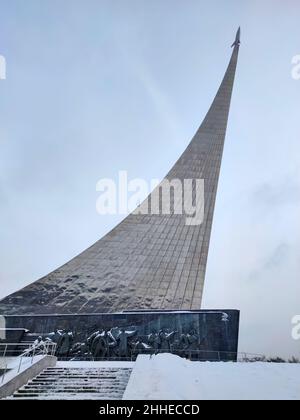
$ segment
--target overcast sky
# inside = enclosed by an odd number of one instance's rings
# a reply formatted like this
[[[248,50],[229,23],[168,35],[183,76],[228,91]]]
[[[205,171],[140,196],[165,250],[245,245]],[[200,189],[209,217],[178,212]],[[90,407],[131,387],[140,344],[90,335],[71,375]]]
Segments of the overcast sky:
[[[84,0],[0,0],[0,52],[7,60],[7,79],[0,82],[0,298],[15,291],[53,270],[90,245],[111,229],[123,216],[99,216],[96,211],[96,182],[102,178],[116,178],[119,170],[127,170],[130,178],[162,178],[187,146],[206,113],[220,83],[231,54],[230,46],[238,26],[242,26],[242,42],[228,129],[209,257],[204,300],[204,308],[232,308],[241,310],[240,351],[300,356],[300,343],[291,339],[291,318],[300,312],[300,81],[292,79],[292,57],[300,53],[299,32],[300,0]]]

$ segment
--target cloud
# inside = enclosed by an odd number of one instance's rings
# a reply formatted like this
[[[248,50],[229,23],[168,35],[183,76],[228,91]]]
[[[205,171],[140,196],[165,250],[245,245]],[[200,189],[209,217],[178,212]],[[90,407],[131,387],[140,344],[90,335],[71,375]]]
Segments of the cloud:
[[[270,207],[272,208],[277,207],[281,207],[287,205],[292,205],[300,203],[300,184],[294,179],[288,178],[280,182],[282,183],[278,184],[271,183],[266,182],[257,187],[252,196],[253,204],[256,206]]]
[[[274,276],[280,267],[288,266],[288,259],[291,254],[291,248],[288,244],[284,243],[279,243],[275,248],[270,255],[266,256],[261,263],[258,262],[259,268],[258,266],[255,270],[251,270],[249,276],[249,281],[264,281],[264,279],[270,279],[270,275]]]

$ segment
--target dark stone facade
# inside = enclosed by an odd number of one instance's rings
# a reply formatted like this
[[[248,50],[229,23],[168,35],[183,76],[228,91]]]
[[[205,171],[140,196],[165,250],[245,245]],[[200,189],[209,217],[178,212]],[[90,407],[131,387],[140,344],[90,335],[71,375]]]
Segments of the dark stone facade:
[[[22,328],[8,328],[8,326],[5,330],[5,338],[0,338],[0,357],[2,357],[6,352],[6,355],[10,355],[10,352],[17,348],[17,344],[18,343],[22,342],[28,331],[25,329],[21,327]],[[9,345],[6,350],[6,344],[10,344]],[[11,344],[16,344],[15,347]]]
[[[111,314],[70,315],[30,316],[10,316],[6,318],[7,327],[26,328],[36,336],[41,336],[45,339],[54,336],[53,332],[60,330],[62,340],[57,356],[73,359],[80,358],[133,359],[140,353],[172,352],[184,357],[189,357],[193,360],[236,360],[238,345],[239,319],[239,311],[231,310],[206,310],[208,311],[176,312],[134,312]],[[91,338],[98,337],[98,342],[93,344]],[[104,342],[109,344],[110,348],[106,350]]]

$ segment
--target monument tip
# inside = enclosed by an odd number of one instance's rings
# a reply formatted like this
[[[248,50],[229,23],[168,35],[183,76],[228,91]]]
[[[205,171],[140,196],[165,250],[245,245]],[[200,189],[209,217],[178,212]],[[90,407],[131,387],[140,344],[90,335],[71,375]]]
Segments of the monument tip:
[[[241,37],[241,29],[239,26],[237,33],[236,32],[236,37],[234,42],[231,47],[239,46],[241,43],[240,39]]]

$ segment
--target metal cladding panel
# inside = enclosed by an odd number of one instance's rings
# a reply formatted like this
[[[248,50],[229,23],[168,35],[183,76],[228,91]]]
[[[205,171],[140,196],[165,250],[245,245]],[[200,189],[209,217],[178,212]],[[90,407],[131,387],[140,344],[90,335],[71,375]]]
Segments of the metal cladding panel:
[[[0,314],[59,314],[104,313],[138,309],[199,310],[201,305],[212,224],[229,111],[237,63],[240,41],[234,43],[234,48],[229,65],[217,94],[203,122],[188,147],[166,177],[167,180],[204,179],[205,194],[204,222],[200,225],[192,226],[186,225],[186,214],[166,214],[131,214],[121,223],[109,233],[84,252],[53,272],[21,290],[7,297],[0,302]]]

